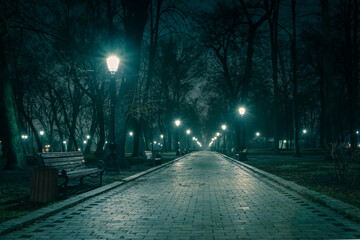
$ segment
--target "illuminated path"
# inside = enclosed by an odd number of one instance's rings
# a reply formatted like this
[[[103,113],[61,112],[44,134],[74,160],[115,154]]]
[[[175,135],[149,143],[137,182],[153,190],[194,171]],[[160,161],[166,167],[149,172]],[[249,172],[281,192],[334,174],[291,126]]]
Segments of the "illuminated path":
[[[93,198],[55,215],[45,220],[1,237],[1,239],[112,239],[169,239],[173,240],[184,239],[274,239],[347,239],[360,238],[360,226],[346,219],[329,209],[309,201],[292,192],[259,177],[211,152],[199,152],[186,157],[163,169],[140,178],[134,182],[126,184],[109,192]]]

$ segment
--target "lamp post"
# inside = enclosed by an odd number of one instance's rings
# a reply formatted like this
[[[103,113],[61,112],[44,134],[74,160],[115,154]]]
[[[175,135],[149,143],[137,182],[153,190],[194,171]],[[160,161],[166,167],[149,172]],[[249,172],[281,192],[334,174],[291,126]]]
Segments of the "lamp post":
[[[243,116],[244,116],[246,111],[245,107],[240,107],[238,110],[241,117],[240,127],[241,135],[241,150],[245,148],[245,134],[244,121]]]
[[[190,152],[190,136],[191,130],[189,129],[186,130],[187,138],[188,152]]]
[[[175,119],[176,131],[176,156],[179,156],[180,155],[179,142],[179,132],[178,130],[181,123],[181,121],[177,119],[176,121]]]
[[[133,147],[132,138],[130,141],[130,150],[132,154],[133,151]],[[131,130],[129,133],[130,138],[131,137],[133,136],[133,132]]]
[[[227,128],[227,125],[223,124],[221,127],[223,131],[223,136],[224,134],[223,138],[224,136],[223,151],[225,155],[226,153],[226,135],[225,137],[226,133],[225,132]]]
[[[163,133],[162,135],[161,133],[160,137],[162,140],[161,151],[164,152],[165,142]]]
[[[111,74],[110,81],[110,111],[111,109],[110,118],[110,145],[109,143],[110,154],[107,159],[105,166],[105,172],[109,174],[118,174],[118,168],[116,158],[116,152],[115,131],[115,111],[116,89],[115,74],[117,70],[120,60],[117,56],[111,56],[107,58],[107,62],[108,70],[109,70]]]
[[[40,136],[40,143],[42,152],[44,152],[43,145],[43,139],[42,139],[45,132],[42,130],[39,132]]]
[[[220,133],[218,132],[217,131],[215,139],[217,142],[217,151],[220,151]]]

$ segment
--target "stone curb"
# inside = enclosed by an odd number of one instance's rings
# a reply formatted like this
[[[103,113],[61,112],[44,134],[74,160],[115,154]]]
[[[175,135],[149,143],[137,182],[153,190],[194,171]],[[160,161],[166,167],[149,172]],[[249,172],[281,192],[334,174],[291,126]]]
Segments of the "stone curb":
[[[349,217],[358,221],[360,221],[360,209],[354,206],[333,198],[299,185],[293,182],[286,180],[264,171],[256,168],[245,163],[239,161],[235,159],[219,153],[220,155],[229,160],[248,169],[269,179],[270,180],[275,182],[285,187],[309,198],[313,201],[315,201],[325,206],[330,208],[346,217]]]
[[[9,233],[34,222],[48,217],[82,202],[88,199],[96,196],[111,190],[122,185],[135,180],[140,177],[168,166],[181,159],[188,155],[185,155],[160,165],[141,172],[116,182],[109,184],[79,195],[45,207],[32,212],[24,216],[4,222],[5,223],[0,223],[0,236]]]

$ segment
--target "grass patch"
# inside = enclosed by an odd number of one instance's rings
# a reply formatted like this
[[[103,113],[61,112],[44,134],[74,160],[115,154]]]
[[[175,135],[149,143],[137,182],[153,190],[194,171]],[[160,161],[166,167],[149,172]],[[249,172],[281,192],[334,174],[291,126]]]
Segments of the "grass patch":
[[[310,155],[312,154],[306,155],[300,158],[295,158],[290,155],[282,155],[278,156],[262,154],[258,155],[254,152],[249,156],[250,160],[245,163],[288,180],[298,184],[348,203],[358,207],[360,207],[360,162],[354,162],[350,163],[346,176],[345,182],[342,184],[338,182],[333,162],[325,161],[323,156],[318,154]]]

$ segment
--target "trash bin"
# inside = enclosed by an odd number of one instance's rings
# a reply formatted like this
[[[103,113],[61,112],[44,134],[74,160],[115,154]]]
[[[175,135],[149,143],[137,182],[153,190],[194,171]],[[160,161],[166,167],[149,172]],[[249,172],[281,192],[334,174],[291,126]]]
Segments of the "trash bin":
[[[48,203],[56,200],[58,195],[58,171],[56,168],[50,167],[37,167],[39,168],[34,168],[32,174],[32,184],[31,188],[30,201],[40,203]]]

